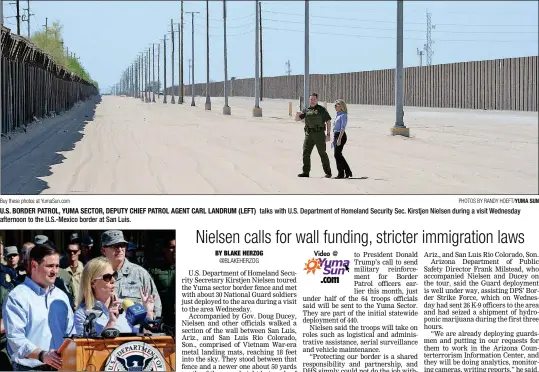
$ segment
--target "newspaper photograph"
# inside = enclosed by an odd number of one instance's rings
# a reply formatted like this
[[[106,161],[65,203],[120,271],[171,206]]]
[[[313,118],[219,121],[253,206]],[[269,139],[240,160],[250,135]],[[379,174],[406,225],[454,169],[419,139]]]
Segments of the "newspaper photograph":
[[[0,0],[0,371],[369,372],[539,372],[539,120],[538,115],[539,1],[416,1],[242,0],[96,1]]]

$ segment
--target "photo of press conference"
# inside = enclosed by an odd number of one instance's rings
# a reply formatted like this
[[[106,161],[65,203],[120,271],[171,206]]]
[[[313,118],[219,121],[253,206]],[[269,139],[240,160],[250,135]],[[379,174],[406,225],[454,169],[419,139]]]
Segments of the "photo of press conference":
[[[175,230],[5,230],[0,233],[0,371],[53,371],[57,370],[140,371],[174,371],[175,365]]]

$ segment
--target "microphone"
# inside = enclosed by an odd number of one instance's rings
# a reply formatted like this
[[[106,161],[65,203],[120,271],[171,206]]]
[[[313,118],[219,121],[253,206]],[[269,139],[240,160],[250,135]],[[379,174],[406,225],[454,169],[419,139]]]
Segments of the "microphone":
[[[89,309],[85,311],[86,318],[84,324],[87,325],[91,322],[93,321],[101,315],[103,311],[99,305],[95,305],[92,309]]]
[[[132,300],[127,299],[122,302],[122,307],[126,314],[126,318],[128,322],[132,325],[138,325],[144,322],[146,318],[147,313],[143,305],[139,304],[135,304]]]
[[[100,306],[96,304],[92,309],[89,309],[85,311],[86,318],[83,325],[84,329],[84,331],[83,335],[86,337],[97,337],[97,333],[95,329],[95,319],[99,317],[100,317],[103,312]]]
[[[119,336],[120,335],[120,331],[118,329],[112,328],[107,328],[109,329],[104,329],[101,334],[102,337],[105,338],[115,338]]]
[[[139,325],[141,329],[143,328],[153,332],[157,330],[159,326],[158,322],[153,321],[147,318],[147,312],[143,305],[139,304],[135,304],[132,300],[127,299],[122,302],[122,307],[126,315],[126,319],[131,326]]]

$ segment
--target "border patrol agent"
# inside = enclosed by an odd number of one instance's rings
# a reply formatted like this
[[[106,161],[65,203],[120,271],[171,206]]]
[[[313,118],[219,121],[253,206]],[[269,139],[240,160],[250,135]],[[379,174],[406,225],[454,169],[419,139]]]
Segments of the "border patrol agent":
[[[149,272],[156,284],[158,290],[161,295],[163,295],[163,313],[162,317],[165,324],[171,327],[175,328],[175,292],[175,254],[176,244],[175,239],[169,239],[166,246],[163,249],[163,260],[154,264],[149,270]]]
[[[16,271],[5,265],[1,265],[0,270],[0,306],[2,306],[10,291],[15,287],[17,274]],[[12,370],[11,359],[7,350],[7,339],[2,320],[2,325],[0,335],[0,370],[5,371]],[[15,252],[18,254],[18,249],[14,246],[9,246],[4,250],[7,252],[6,257]],[[0,319],[3,319],[2,309],[0,311]]]
[[[326,142],[330,142],[331,124],[331,117],[326,109],[318,104],[318,94],[313,92],[310,96],[310,106],[301,112],[297,112],[295,120],[298,121],[305,119],[305,137],[303,147],[303,169],[302,173],[298,174],[298,177],[308,177],[311,169],[311,154],[315,145],[322,161],[323,169],[325,173],[325,178],[331,178],[332,175],[330,162],[326,150]],[[324,130],[326,130],[326,134],[324,136]]]
[[[86,236],[88,237],[83,238],[80,246],[81,248],[81,253],[79,257],[79,260],[85,265],[88,261],[92,259],[94,242],[92,237],[90,236]]]
[[[13,368],[11,363],[11,359],[7,350],[7,339],[2,320],[2,325],[0,335],[0,370],[5,371],[12,370]],[[2,306],[3,302],[8,297],[9,292],[4,286],[0,286],[0,306]],[[0,308],[0,319],[3,319],[2,309]]]
[[[111,261],[113,270],[118,273],[118,278],[116,281],[116,295],[119,300],[129,299],[136,303],[142,304],[142,300],[140,294],[140,288],[144,292],[149,288],[148,295],[155,295],[154,313],[156,317],[161,317],[162,311],[162,303],[156,286],[152,278],[146,269],[127,260],[125,254],[129,243],[124,238],[123,232],[119,230],[109,230],[102,233],[101,238],[101,253]]]
[[[16,280],[17,276],[17,274],[15,270],[9,267],[4,265],[0,265],[0,285],[8,290],[8,292],[12,290],[15,286],[17,284]]]

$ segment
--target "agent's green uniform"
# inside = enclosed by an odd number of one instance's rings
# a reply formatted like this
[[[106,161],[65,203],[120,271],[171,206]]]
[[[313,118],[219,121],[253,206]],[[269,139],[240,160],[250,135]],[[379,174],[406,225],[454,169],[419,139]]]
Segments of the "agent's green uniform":
[[[0,336],[0,371],[8,371],[13,369],[9,355],[7,351],[7,338],[4,332]],[[8,297],[9,291],[4,286],[0,286],[0,319],[4,318],[3,317],[2,311],[2,307],[4,300]]]
[[[305,120],[305,137],[303,147],[303,175],[309,175],[311,168],[311,154],[314,146],[316,146],[322,162],[323,169],[326,175],[331,175],[331,168],[329,158],[326,151],[326,135],[325,130],[327,121],[331,121],[331,117],[328,112],[324,107],[317,104],[312,108],[306,108],[300,116],[300,118]]]
[[[161,297],[162,303],[162,317],[165,324],[171,327],[175,327],[175,306],[176,302],[175,273],[175,265],[169,265],[164,262],[163,263],[159,263],[152,267],[148,270],[154,281],[157,289]]]

